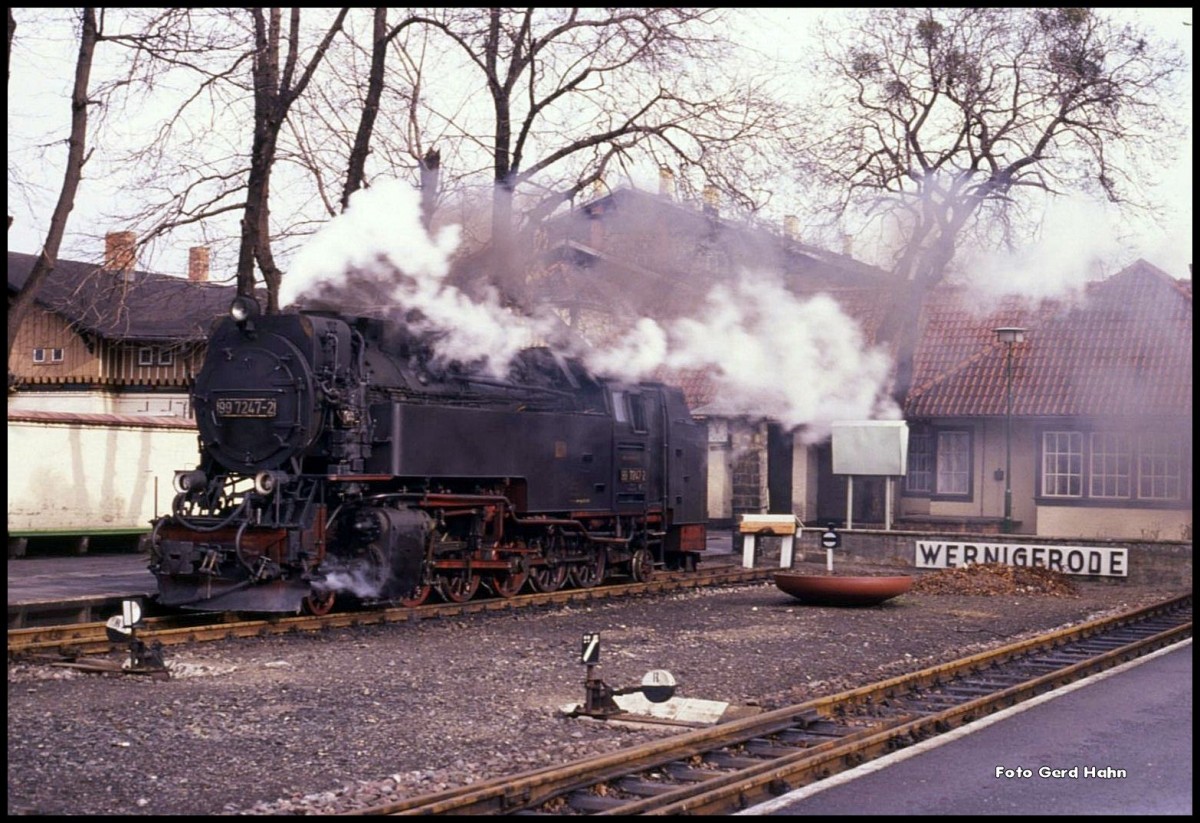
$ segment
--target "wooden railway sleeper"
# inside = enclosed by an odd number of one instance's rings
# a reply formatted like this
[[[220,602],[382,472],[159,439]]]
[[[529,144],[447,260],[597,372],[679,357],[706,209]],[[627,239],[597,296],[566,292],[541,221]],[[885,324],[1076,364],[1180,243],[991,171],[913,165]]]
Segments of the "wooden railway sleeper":
[[[677,784],[643,779],[636,777],[630,777],[619,780],[616,786],[620,791],[640,797],[652,797],[660,795],[678,788]]]
[[[675,761],[662,766],[662,771],[671,778],[681,783],[698,783],[708,781],[718,776],[721,773],[710,769],[697,768],[681,761]]]

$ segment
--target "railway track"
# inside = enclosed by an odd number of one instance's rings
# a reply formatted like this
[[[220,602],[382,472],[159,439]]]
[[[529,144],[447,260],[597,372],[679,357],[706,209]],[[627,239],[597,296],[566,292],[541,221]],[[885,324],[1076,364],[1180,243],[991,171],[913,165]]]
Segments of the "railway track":
[[[136,634],[146,644],[158,643],[167,646],[337,628],[407,622],[427,619],[567,604],[574,604],[656,593],[666,593],[713,586],[724,586],[770,581],[774,569],[749,569],[728,565],[686,573],[659,573],[647,582],[614,583],[589,588],[565,589],[554,592],[470,600],[462,603],[431,603],[415,607],[398,607],[339,612],[321,616],[273,616],[246,620],[234,614],[186,614],[146,618]],[[122,651],[126,645],[109,640],[103,621],[52,626],[9,629],[8,634],[8,654],[10,659],[33,656],[75,657]]]
[[[605,755],[504,777],[461,788],[351,812],[358,815],[550,814],[554,815],[723,814],[742,809],[949,730],[1087,676],[1192,637],[1192,603],[1190,594],[1116,616],[1101,619],[864,687]]]

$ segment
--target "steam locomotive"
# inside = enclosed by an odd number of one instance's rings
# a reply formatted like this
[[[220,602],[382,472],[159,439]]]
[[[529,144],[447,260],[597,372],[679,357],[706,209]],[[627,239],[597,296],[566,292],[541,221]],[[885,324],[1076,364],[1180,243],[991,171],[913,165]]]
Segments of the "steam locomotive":
[[[176,472],[172,510],[153,524],[151,566],[162,605],[208,611],[325,613],[338,602],[419,604],[434,593],[451,602],[467,601],[484,587],[500,597],[513,597],[527,586],[546,593],[568,585],[591,588],[616,573],[644,581],[660,568],[693,570],[706,542],[706,435],[692,418],[679,389],[659,383],[628,384],[591,375],[579,362],[544,347],[524,349],[500,379],[468,364],[434,358],[431,340],[401,322],[321,311],[263,315],[254,300],[240,296],[214,328],[192,391],[200,451],[198,468]]]

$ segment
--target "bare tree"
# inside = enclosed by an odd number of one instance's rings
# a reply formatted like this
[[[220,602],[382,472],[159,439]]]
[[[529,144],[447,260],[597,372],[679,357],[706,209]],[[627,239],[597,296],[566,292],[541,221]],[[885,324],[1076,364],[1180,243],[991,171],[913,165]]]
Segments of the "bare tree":
[[[367,87],[361,116],[350,153],[341,202],[342,211],[347,207],[350,196],[364,186],[366,161],[370,150],[375,123],[378,116],[385,82],[385,69],[389,47],[403,31],[421,19],[411,15],[389,29],[386,20],[387,7],[378,7],[373,10],[373,32],[371,42],[371,60],[367,80]]]
[[[490,151],[493,186],[492,237],[494,260],[509,293],[521,291],[512,249],[515,229],[531,226],[600,180],[612,165],[674,166],[697,171],[705,181],[717,184],[735,202],[752,210],[763,203],[766,189],[755,190],[750,164],[733,162],[733,148],[761,153],[782,135],[785,121],[780,108],[721,60],[730,46],[719,26],[723,12],[714,9],[634,8],[494,9],[435,10],[429,24],[456,44],[478,76],[491,107],[489,132],[476,131],[463,118],[462,131]],[[536,184],[528,189],[529,204],[520,215],[514,209],[514,195],[526,184]]]
[[[919,336],[920,312],[928,292],[945,278],[967,232],[1003,228],[1036,192],[1052,195],[1096,189],[1116,204],[1136,202],[1137,156],[1152,156],[1170,125],[1166,106],[1169,80],[1181,65],[1179,56],[1130,27],[1117,25],[1093,9],[990,8],[878,9],[840,39],[827,37],[826,75],[837,79],[836,88],[819,109],[827,125],[814,153],[826,183],[841,194],[835,210],[841,218],[857,211],[891,218],[902,239],[893,267],[897,285],[879,335],[896,346],[897,360],[896,399],[902,403],[911,388],[913,347]],[[831,133],[827,122],[844,112],[840,128]]]
[[[282,15],[279,8],[250,8],[254,23],[255,57],[253,65],[255,113],[245,212],[242,220],[240,248],[237,271],[238,294],[253,295],[255,282],[254,267],[257,263],[267,287],[269,312],[278,312],[278,292],[282,274],[272,255],[269,216],[270,179],[280,132],[294,101],[301,95],[324,56],[333,38],[341,28],[348,9],[341,9],[300,74],[296,76],[300,47],[301,9],[292,8],[286,40],[286,53],[281,60]]]
[[[17,26],[12,7],[9,7],[8,16],[8,30],[6,60],[8,81],[11,81],[11,62],[12,44]]]
[[[170,8],[128,11],[130,33],[113,39],[126,49],[127,68],[114,84],[130,96],[158,94],[157,107],[167,112],[143,144],[132,146],[120,162],[133,173],[141,207],[123,215],[123,222],[138,231],[144,245],[184,229],[199,229],[213,244],[231,244],[236,234],[237,286],[240,294],[252,294],[255,288],[257,266],[267,287],[268,310],[276,311],[278,288],[282,273],[275,261],[274,243],[295,231],[290,225],[274,226],[271,204],[272,181],[279,176],[280,135],[296,102],[304,93],[343,24],[347,9],[336,10],[318,26],[315,44],[301,34],[301,10],[292,9],[286,22],[279,8],[229,9]],[[240,226],[232,231],[228,219],[240,214]],[[303,207],[289,201],[289,218]]]
[[[19,327],[33,308],[33,302],[41,285],[54,269],[69,217],[74,207],[76,195],[88,157],[87,145],[88,127],[89,85],[96,47],[103,38],[97,19],[97,8],[85,7],[80,10],[79,17],[81,26],[71,102],[71,125],[67,143],[68,155],[60,191],[41,251],[28,277],[8,309],[8,330],[7,353],[11,356]],[[9,41],[10,55],[15,22],[10,8],[9,27]]]

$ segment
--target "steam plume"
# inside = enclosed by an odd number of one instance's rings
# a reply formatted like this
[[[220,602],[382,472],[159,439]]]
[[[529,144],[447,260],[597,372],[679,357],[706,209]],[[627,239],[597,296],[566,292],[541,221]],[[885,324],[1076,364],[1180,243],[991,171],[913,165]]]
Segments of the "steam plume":
[[[779,277],[761,272],[744,272],[738,281],[713,286],[696,316],[661,322],[642,316],[612,347],[585,349],[575,342],[567,353],[581,358],[594,373],[634,381],[650,378],[657,369],[704,369],[716,384],[720,401],[710,410],[714,413],[772,418],[790,427],[804,425],[807,439],[822,440],[834,420],[900,417],[883,390],[891,366],[883,351],[868,349],[857,326],[829,295],[801,298],[789,291]],[[529,315],[518,315],[503,306],[494,288],[470,295],[447,282],[451,254],[459,242],[456,229],[444,229],[431,237],[421,224],[418,192],[398,182],[386,182],[354,194],[346,212],[326,225],[301,252],[281,291],[281,304],[288,305],[303,295],[323,297],[345,312],[361,311],[364,307],[336,303],[365,297],[374,313],[399,310],[436,337],[437,353],[444,358],[483,363],[493,374],[503,374],[516,353],[535,339],[553,339],[561,323],[548,307]]]

